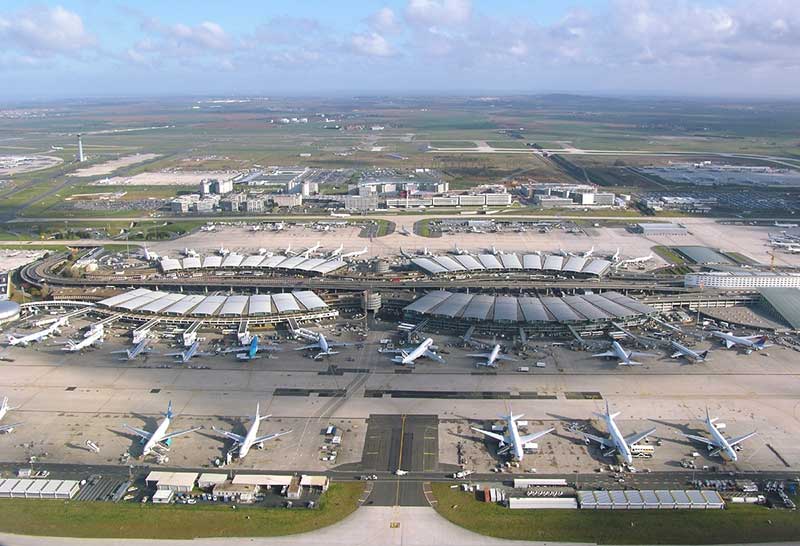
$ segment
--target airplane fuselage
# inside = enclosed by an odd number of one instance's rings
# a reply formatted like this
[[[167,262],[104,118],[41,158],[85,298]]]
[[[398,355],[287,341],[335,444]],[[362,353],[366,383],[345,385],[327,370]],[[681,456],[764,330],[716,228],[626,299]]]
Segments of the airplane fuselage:
[[[620,456],[626,463],[631,464],[633,460],[632,453],[628,445],[615,422],[614,418],[608,415],[605,418],[608,431],[611,438]]]
[[[256,415],[251,423],[251,424],[239,449],[239,458],[241,459],[246,456],[253,445],[256,438],[257,438],[260,420],[258,415]]]
[[[715,424],[711,421],[707,421],[707,427],[714,441],[719,449],[720,453],[725,455],[730,461],[735,462],[738,460],[738,456],[734,448],[730,444],[723,434],[719,430]]]
[[[433,338],[426,338],[421,344],[402,359],[402,364],[409,364],[414,362],[426,352],[433,343]]]
[[[143,456],[149,455],[159,443],[166,433],[170,425],[171,421],[171,417],[165,417],[163,421],[158,426],[151,436],[146,442],[143,448]]]

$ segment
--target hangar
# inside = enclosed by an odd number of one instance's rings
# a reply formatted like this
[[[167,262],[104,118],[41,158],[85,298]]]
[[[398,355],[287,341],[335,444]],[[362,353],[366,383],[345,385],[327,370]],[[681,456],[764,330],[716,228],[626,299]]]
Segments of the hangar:
[[[514,296],[477,294],[443,291],[433,291],[419,298],[404,308],[405,320],[414,321],[427,318],[429,327],[444,330],[465,330],[473,326],[483,331],[500,332],[515,332],[522,328],[529,335],[565,335],[574,331],[583,332],[602,331],[613,323],[626,326],[640,324],[656,313],[655,309],[619,292],[606,292],[602,294],[585,294],[560,297],[546,296]]]
[[[472,273],[501,272],[512,273],[524,272],[534,274],[565,274],[577,276],[599,277],[605,274],[613,264],[607,260],[599,258],[587,258],[579,256],[569,256],[537,254],[522,254],[510,253],[497,255],[491,254],[447,256],[432,256],[415,258],[410,261],[426,273],[431,276],[456,274],[465,272]]]
[[[179,273],[184,271],[191,272],[216,270],[235,271],[287,272],[308,275],[325,275],[347,266],[347,262],[340,258],[308,258],[300,256],[270,255],[257,255],[245,256],[231,252],[226,257],[216,256],[208,256],[202,259],[195,257],[188,257],[181,259],[164,257],[159,262],[159,267],[162,273]]]

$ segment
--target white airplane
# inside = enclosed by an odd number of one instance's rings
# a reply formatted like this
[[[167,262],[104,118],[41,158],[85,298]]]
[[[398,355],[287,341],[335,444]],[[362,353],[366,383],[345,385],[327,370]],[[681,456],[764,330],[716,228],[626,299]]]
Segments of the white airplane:
[[[8,401],[8,397],[4,397],[0,406],[0,422],[4,418],[8,411],[13,410],[18,408],[10,406]],[[12,424],[0,425],[0,433],[10,433],[18,426],[23,423],[14,423]]]
[[[329,342],[322,333],[318,333],[316,338],[312,344],[302,346],[294,350],[299,351],[313,349],[317,349],[320,351],[312,358],[317,361],[323,357],[338,354],[338,351],[333,351],[332,348],[339,347],[345,347],[354,345],[353,343],[333,342]],[[312,339],[306,335],[308,334],[299,334],[303,337],[307,339]]]
[[[589,250],[583,253],[583,258],[588,258],[592,256],[594,252],[595,249],[593,245]]]
[[[302,256],[307,258],[311,255],[310,254],[318,250],[321,246],[319,240],[316,244],[308,248],[300,254]]]
[[[520,436],[517,424],[517,420],[523,417],[524,414],[514,415],[511,410],[508,415],[500,417],[507,423],[505,434],[500,434],[473,427],[471,429],[483,435],[498,441],[499,445],[498,455],[502,455],[510,452],[515,460],[522,461],[524,457],[524,451],[525,445],[555,430],[555,428],[552,428],[531,434]]]
[[[620,249],[618,248],[615,253],[611,256],[610,255],[610,260],[614,263],[618,262],[620,258]]]
[[[715,424],[718,418],[711,418],[707,407],[706,410],[706,419],[705,423],[711,439],[695,435],[685,434],[686,437],[701,443],[706,444],[711,456],[719,456],[735,463],[738,459],[735,447],[745,440],[757,434],[756,431],[735,438],[727,439],[720,431],[726,427],[723,423]]]
[[[181,363],[185,363],[190,361],[193,357],[198,356],[210,356],[212,353],[203,352],[199,351],[200,342],[196,340],[184,351],[170,353],[166,353],[164,356],[176,357]]]
[[[671,355],[671,358],[676,358],[683,357],[689,360],[697,362],[705,362],[710,351],[706,350],[699,353],[690,349],[676,341],[670,341],[671,346],[677,351]]]
[[[592,355],[594,357],[606,357],[619,359],[618,366],[636,366],[641,365],[641,363],[633,360],[633,358],[648,357],[657,356],[650,353],[645,353],[633,351],[627,351],[616,341],[612,341],[612,350]]]
[[[54,335],[60,334],[59,323],[55,322],[43,330],[29,334],[20,336],[19,337],[12,334],[7,335],[7,342],[9,346],[15,346],[19,345],[26,347],[31,343],[42,341]]]
[[[445,360],[435,352],[436,347],[433,344],[434,342],[432,338],[427,338],[415,348],[409,351],[405,349],[396,349],[388,352],[400,353],[391,360],[395,363],[403,365],[414,366],[417,359],[421,357],[425,357],[434,360],[444,365]]]
[[[158,260],[160,256],[157,253],[149,251],[146,245],[144,245],[142,253],[143,258],[147,261],[154,261]]]
[[[501,253],[493,244],[491,247],[491,254],[497,256],[495,255],[499,255]]]
[[[76,342],[72,340],[68,340],[62,350],[70,352],[78,352],[97,344],[103,343],[104,337],[104,328],[100,328],[96,329],[88,335]]]
[[[357,257],[365,254],[368,252],[368,248],[366,245],[362,250],[354,251],[347,253],[341,255],[341,258],[344,259],[348,258]]]
[[[293,256],[297,253],[292,252],[292,246],[293,245],[289,244],[284,251],[284,254],[287,256]]]
[[[619,267],[627,265],[631,265],[642,264],[648,262],[654,258],[653,252],[645,256],[618,261],[615,265],[615,267]]]
[[[497,360],[508,361],[517,361],[514,358],[501,354],[501,347],[499,344],[495,344],[490,353],[483,353],[469,354],[466,356],[477,358],[485,359],[484,361],[476,364],[477,367],[484,367],[497,368]]]
[[[112,351],[111,354],[123,354],[126,356],[119,360],[128,361],[135,360],[139,355],[152,353],[154,351],[148,347],[150,340],[146,338],[128,349],[116,351]]]
[[[238,458],[243,459],[255,444],[259,449],[263,449],[263,442],[274,439],[292,432],[292,430],[264,435],[258,437],[258,431],[260,422],[272,416],[270,415],[260,416],[260,404],[257,403],[256,411],[244,436],[239,435],[228,431],[222,430],[212,426],[213,430],[234,441],[233,449],[238,447]]]
[[[597,442],[601,447],[610,449],[603,456],[608,456],[612,454],[616,451],[621,459],[631,465],[633,458],[631,447],[654,433],[656,429],[654,428],[644,432],[632,434],[628,436],[623,436],[614,420],[621,412],[610,413],[608,401],[606,401],[606,414],[593,413],[605,421],[610,438],[603,438],[583,432],[586,442],[593,441]]]
[[[402,257],[406,258],[407,259],[412,259],[413,257],[414,256],[410,254],[401,247],[399,247],[399,251]]]
[[[405,225],[403,225],[400,230],[399,232],[401,235],[408,236],[412,235],[412,234]]]
[[[328,254],[328,257],[331,258],[341,255],[341,254],[343,250],[343,244],[340,244],[340,246],[332,251]]]
[[[142,438],[144,445],[142,452],[142,457],[145,457],[155,450],[160,451],[169,451],[169,447],[173,438],[193,432],[203,427],[195,427],[167,434],[173,416],[171,400],[168,404],[167,412],[162,414],[164,418],[153,433],[124,424],[123,427],[133,432]]]
[[[790,228],[795,228],[799,227],[797,223],[780,223],[777,221],[775,221],[774,224],[775,227]]]
[[[719,338],[724,345],[729,349],[737,345],[745,347],[748,354],[754,350],[758,351],[772,345],[767,344],[767,337],[763,335],[741,337],[735,336],[731,332],[712,331],[712,336]]]
[[[225,247],[221,245],[217,252],[218,252],[219,255],[224,257],[230,254],[230,250],[226,249]]]

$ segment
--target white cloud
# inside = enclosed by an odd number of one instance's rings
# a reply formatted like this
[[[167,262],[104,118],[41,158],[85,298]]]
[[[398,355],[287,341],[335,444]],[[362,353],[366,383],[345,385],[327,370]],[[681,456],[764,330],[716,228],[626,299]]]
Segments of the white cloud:
[[[381,35],[375,32],[364,34],[356,34],[351,37],[351,44],[354,52],[363,55],[377,57],[388,57],[393,55],[394,51],[386,39]]]
[[[86,31],[81,17],[75,13],[67,10],[60,6],[50,8],[42,7],[28,9],[12,14],[0,15],[0,38],[5,42],[4,49],[18,49],[27,51],[35,55],[42,56],[58,54],[75,54],[85,47],[93,46],[96,42],[95,37]]]
[[[394,32],[399,30],[399,22],[396,14],[390,7],[384,7],[383,8],[372,14],[368,19],[369,26],[377,31],[386,32]]]
[[[406,17],[410,22],[423,25],[455,25],[467,22],[470,18],[472,11],[471,1],[467,0],[409,0],[406,10]]]
[[[193,27],[182,24],[177,24],[170,27],[165,33],[169,37],[173,38],[180,43],[203,49],[223,51],[232,48],[231,40],[221,26],[213,22],[205,21]]]

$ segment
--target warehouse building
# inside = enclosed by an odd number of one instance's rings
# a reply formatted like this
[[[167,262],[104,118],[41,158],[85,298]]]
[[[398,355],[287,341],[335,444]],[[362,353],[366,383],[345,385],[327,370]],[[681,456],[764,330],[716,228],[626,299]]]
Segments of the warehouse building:
[[[800,288],[800,274],[780,273],[765,271],[743,271],[706,272],[686,274],[684,280],[684,287],[708,288],[737,290],[757,290],[761,288]]]
[[[709,490],[610,490],[587,491],[578,491],[578,500],[581,509],[607,510],[686,509],[702,510],[713,509],[723,509],[726,505],[717,491]]]
[[[22,479],[13,478],[9,479],[0,479],[0,498],[25,498],[48,499],[56,499],[67,500],[73,498],[78,492],[80,487],[78,481],[74,480],[42,479]]]
[[[561,297],[513,296],[500,296],[442,291],[433,291],[423,296],[404,308],[405,318],[412,323],[426,318],[428,326],[433,329],[464,331],[473,326],[484,332],[515,334],[522,330],[531,335],[546,335],[559,336],[577,332],[602,332],[613,323],[630,326],[641,324],[656,313],[656,309],[616,292],[606,292],[602,294],[586,294]]]

